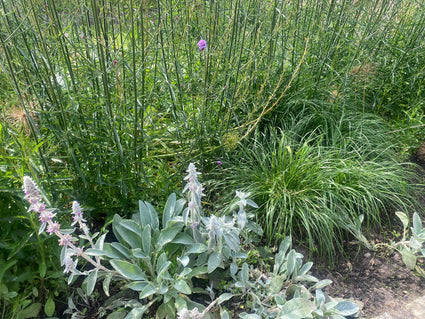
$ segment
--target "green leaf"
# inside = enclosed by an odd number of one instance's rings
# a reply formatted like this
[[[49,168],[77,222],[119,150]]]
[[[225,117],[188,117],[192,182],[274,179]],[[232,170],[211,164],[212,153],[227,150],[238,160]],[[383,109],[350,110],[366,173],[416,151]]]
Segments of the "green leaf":
[[[210,273],[214,271],[220,264],[222,260],[222,256],[219,254],[215,252],[214,252],[209,256],[208,261],[208,273]]]
[[[172,241],[175,237],[181,230],[183,225],[179,223],[176,223],[169,227],[161,231],[161,232],[158,237],[156,244],[158,248],[159,249],[160,249],[166,244]]]
[[[413,253],[406,249],[403,249],[399,252],[401,253],[403,262],[407,265],[406,266],[409,270],[413,270],[415,268],[417,260],[417,258]]]
[[[240,240],[238,236],[234,233],[225,233],[223,236],[224,239],[227,244],[232,251],[238,252],[240,249]]]
[[[177,234],[175,238],[174,238],[172,242],[178,244],[191,245],[195,244],[193,237],[192,237],[186,233],[180,233],[178,234]]]
[[[120,256],[126,258],[131,258],[131,251],[126,247],[122,244],[117,242],[114,242],[110,245],[113,249],[110,251]],[[103,250],[107,250],[106,243]]]
[[[102,285],[103,289],[105,293],[105,295],[109,297],[109,288],[111,280],[113,276],[113,274],[109,273],[107,274],[106,275]]]
[[[246,285],[248,283],[249,277],[249,267],[247,263],[245,261],[242,266],[242,268],[239,274],[240,280],[240,281]]]
[[[157,291],[157,287],[150,283],[148,283],[142,290],[139,296],[140,299],[146,298],[150,296],[155,294]]]
[[[148,282],[144,281],[134,281],[130,283],[129,282],[128,286],[131,290],[138,291],[142,291],[148,284]]]
[[[118,260],[115,259],[110,261],[110,263],[115,270],[120,274],[126,278],[132,280],[146,280],[146,275],[137,265],[127,262],[128,261]]]
[[[224,293],[220,295],[218,299],[218,304],[220,304],[232,298],[234,295],[230,293]]]
[[[115,214],[113,219],[112,226],[113,232],[115,236],[118,240],[121,243],[125,243],[125,241],[120,234],[116,229],[116,227],[123,219],[117,214]]]
[[[353,316],[359,312],[360,310],[359,306],[355,303],[347,300],[346,300],[339,302],[335,307],[339,312],[339,314],[345,317],[349,316]]]
[[[47,268],[46,264],[43,262],[39,264],[39,273],[41,278],[44,278],[46,274]]]
[[[300,276],[305,274],[310,270],[313,265],[313,262],[308,262],[306,263],[300,268],[299,273],[298,275]]]
[[[414,236],[412,236],[409,242],[410,247],[414,250],[418,250],[421,249],[422,245]]]
[[[18,318],[22,318],[24,319],[29,318],[33,318],[37,317],[42,307],[42,304],[40,303],[32,303],[32,304],[19,312],[17,316]]]
[[[127,312],[123,309],[119,309],[119,310],[112,313],[107,316],[106,319],[124,319],[127,314]]]
[[[292,243],[292,240],[290,236],[286,236],[281,244],[280,243],[279,252],[280,252],[284,255],[285,255],[287,251],[290,247]]]
[[[322,280],[318,282],[310,288],[311,290],[324,288],[325,287],[331,284],[332,282],[333,281],[329,279],[325,279],[323,280]]]
[[[413,229],[415,234],[419,234],[422,229],[422,222],[418,214],[415,212],[413,215]]]
[[[158,275],[156,276],[160,277],[164,276],[163,275],[168,269],[171,264],[171,261],[169,261],[167,255],[164,253],[163,253],[158,257],[156,265],[156,271]]]
[[[142,318],[143,314],[147,311],[148,307],[149,306],[141,306],[143,307],[134,308],[129,312],[125,318],[126,319],[138,319]]]
[[[397,216],[401,221],[403,225],[403,228],[406,229],[407,229],[407,228],[409,224],[409,217],[406,213],[399,211],[395,212],[395,213]]]
[[[308,316],[313,312],[312,305],[307,299],[301,298],[295,298],[288,301],[283,305],[279,314],[279,318],[282,319],[287,319],[304,318]]]
[[[159,225],[158,214],[150,203],[139,200],[139,209],[140,219],[142,226],[149,225],[150,225],[153,230],[157,230],[159,229]]]
[[[142,200],[139,200],[139,211],[140,221],[143,228],[146,225],[151,225],[151,218],[150,214],[149,209],[146,205]]]
[[[44,306],[44,311],[47,317],[52,317],[55,311],[55,303],[52,297],[49,297]]]
[[[272,295],[277,294],[281,291],[282,288],[286,278],[286,276],[276,275],[271,279],[269,288],[270,292]]]
[[[301,275],[294,278],[295,283],[297,281],[302,281],[317,282],[315,283],[319,282],[319,279],[311,275],[305,274],[303,275]]]
[[[180,292],[184,294],[188,295],[192,293],[191,289],[188,284],[187,284],[185,280],[181,279],[175,282],[177,283],[174,284],[174,288]]]
[[[142,235],[142,244],[143,250],[146,255],[149,255],[151,250],[151,229],[150,225],[146,225],[143,230]]]
[[[180,257],[182,258],[177,257],[177,261],[181,263],[183,267],[185,267],[189,264],[190,260],[190,258],[189,257],[185,255],[185,256]]]
[[[296,251],[292,249],[288,254],[287,259],[287,273],[288,275],[292,275],[295,269],[296,263]]]
[[[94,290],[95,285],[97,280],[98,271],[97,269],[91,272],[90,273],[87,278],[87,295],[89,295],[90,296]]]
[[[199,254],[204,252],[208,250],[208,247],[204,244],[200,243],[196,243],[190,247],[186,253],[186,254],[190,254],[194,253],[195,254]]]
[[[131,220],[121,220],[115,227],[115,232],[116,230],[123,239],[124,239],[125,243],[129,244],[131,248],[135,249],[141,247],[142,239],[140,234],[141,230],[139,226],[135,221]]]
[[[162,227],[165,229],[167,226],[167,222],[173,217],[175,206],[176,208],[176,194],[174,193],[172,193],[168,198],[163,211],[162,220]]]
[[[103,248],[104,243],[107,233],[107,232],[105,233],[101,236],[99,238],[96,242],[95,247],[97,249],[102,250]]]
[[[92,248],[88,248],[84,253],[90,256],[106,256],[112,258],[119,258],[120,256],[121,255],[114,254],[107,251],[106,251],[99,249]]]
[[[188,279],[192,279],[190,278],[194,277],[208,273],[208,271],[207,267],[201,266],[203,267],[197,267],[193,269],[192,270],[187,276]]]

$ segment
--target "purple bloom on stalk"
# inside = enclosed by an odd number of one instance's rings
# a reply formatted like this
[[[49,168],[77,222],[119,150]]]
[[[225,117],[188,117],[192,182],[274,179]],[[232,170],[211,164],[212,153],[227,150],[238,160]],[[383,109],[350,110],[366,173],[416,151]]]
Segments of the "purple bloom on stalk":
[[[203,39],[201,39],[197,44],[199,48],[200,51],[203,51],[207,46],[207,42]]]
[[[218,166],[221,166],[222,164],[223,163],[219,160],[216,162]]]

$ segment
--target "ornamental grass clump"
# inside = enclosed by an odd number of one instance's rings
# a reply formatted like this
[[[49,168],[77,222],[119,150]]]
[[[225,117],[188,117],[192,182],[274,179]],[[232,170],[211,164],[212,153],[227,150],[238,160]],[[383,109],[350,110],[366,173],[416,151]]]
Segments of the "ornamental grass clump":
[[[361,242],[368,244],[362,233],[362,220],[365,227],[378,227],[388,222],[393,210],[408,209],[415,205],[414,193],[420,189],[414,182],[414,164],[397,162],[396,153],[388,147],[388,142],[380,144],[372,144],[371,141],[378,141],[384,137],[385,130],[376,129],[372,135],[361,130],[361,124],[350,122],[351,129],[344,132],[342,127],[335,126],[326,128],[318,126],[315,132],[301,136],[297,134],[304,130],[298,126],[293,129],[281,130],[271,126],[262,133],[258,132],[253,140],[241,145],[240,151],[233,156],[238,162],[224,170],[226,177],[214,182],[218,188],[244,184],[256,202],[261,204],[256,213],[257,220],[262,227],[267,238],[271,241],[280,241],[285,235],[290,234],[306,243],[312,252],[316,252],[332,260],[336,252],[343,249],[341,239],[351,235]],[[341,119],[340,124],[346,124]]]

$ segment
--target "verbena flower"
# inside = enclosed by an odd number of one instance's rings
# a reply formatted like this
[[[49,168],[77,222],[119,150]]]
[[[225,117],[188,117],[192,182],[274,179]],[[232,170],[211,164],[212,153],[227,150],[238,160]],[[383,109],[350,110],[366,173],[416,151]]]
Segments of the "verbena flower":
[[[202,39],[197,43],[197,44],[200,51],[202,51],[207,47],[207,43],[206,40]]]

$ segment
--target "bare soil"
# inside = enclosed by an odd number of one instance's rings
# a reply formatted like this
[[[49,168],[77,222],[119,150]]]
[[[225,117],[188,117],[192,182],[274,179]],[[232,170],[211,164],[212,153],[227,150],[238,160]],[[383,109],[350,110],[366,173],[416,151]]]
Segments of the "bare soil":
[[[320,265],[316,266],[314,273],[318,278],[325,279],[330,279],[334,282],[325,289],[330,296],[348,299],[356,301],[362,309],[362,318],[371,318],[385,313],[391,316],[387,318],[402,319],[410,319],[415,318],[407,313],[404,305],[420,296],[425,295],[425,278],[421,277],[407,269],[398,253],[385,249],[378,251],[370,251],[364,248],[359,249],[355,245],[347,258],[339,258],[331,271],[327,266]],[[425,306],[424,308],[424,319],[425,317]]]

